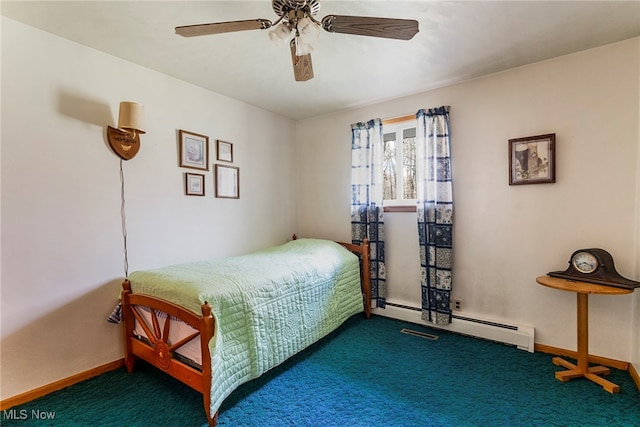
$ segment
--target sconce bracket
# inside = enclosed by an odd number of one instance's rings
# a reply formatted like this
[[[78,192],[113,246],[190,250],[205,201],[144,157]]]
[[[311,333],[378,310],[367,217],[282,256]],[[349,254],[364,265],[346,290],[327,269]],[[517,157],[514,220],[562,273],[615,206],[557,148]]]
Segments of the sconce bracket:
[[[107,133],[107,137],[109,144],[116,154],[125,160],[130,160],[138,153],[140,146],[140,137],[138,133],[133,134],[108,126]]]

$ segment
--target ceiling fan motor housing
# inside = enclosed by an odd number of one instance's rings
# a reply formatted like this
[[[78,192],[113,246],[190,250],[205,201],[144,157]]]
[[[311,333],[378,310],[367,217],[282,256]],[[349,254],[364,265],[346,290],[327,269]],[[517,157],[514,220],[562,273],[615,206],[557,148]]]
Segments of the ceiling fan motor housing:
[[[306,12],[307,15],[314,16],[319,12],[320,8],[320,4],[318,0],[272,0],[272,7],[274,11],[277,15],[281,17],[285,16],[288,12],[293,10],[296,11],[300,10]]]

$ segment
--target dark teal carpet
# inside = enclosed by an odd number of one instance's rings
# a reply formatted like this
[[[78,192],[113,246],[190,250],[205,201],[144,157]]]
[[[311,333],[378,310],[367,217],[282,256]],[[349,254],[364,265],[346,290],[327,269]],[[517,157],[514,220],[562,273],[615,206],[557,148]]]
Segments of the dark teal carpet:
[[[613,395],[591,382],[581,378],[563,384],[554,378],[554,371],[563,369],[552,364],[550,354],[534,354],[499,344],[448,333],[375,316],[367,321],[356,315],[329,337],[259,378],[241,387],[224,402],[219,415],[219,426],[529,426],[640,426],[640,393],[627,372],[614,369],[608,379],[620,385],[621,393]],[[201,395],[142,362],[138,362],[136,372],[130,376],[121,368],[2,413],[2,426],[201,426],[206,423]],[[429,340],[399,333],[405,327],[436,334],[439,340]],[[56,415],[53,420],[37,420],[38,416]]]

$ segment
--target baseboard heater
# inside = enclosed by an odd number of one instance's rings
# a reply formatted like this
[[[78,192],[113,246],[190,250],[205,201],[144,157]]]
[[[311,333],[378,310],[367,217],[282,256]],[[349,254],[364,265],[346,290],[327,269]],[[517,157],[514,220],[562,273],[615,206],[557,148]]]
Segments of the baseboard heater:
[[[372,309],[372,313],[383,316],[427,326],[433,328],[445,330],[452,332],[490,340],[506,344],[515,346],[520,349],[533,353],[534,351],[534,328],[530,326],[511,324],[456,314],[452,315],[452,322],[447,325],[435,325],[424,321],[421,317],[421,309],[387,301],[385,309],[376,308]]]

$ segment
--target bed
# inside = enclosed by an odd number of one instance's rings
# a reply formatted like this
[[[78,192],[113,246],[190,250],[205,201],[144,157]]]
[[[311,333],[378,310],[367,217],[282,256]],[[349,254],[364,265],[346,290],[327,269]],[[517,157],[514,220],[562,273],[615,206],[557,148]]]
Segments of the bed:
[[[360,245],[317,239],[299,239],[295,239],[283,245],[240,256],[176,265],[153,270],[134,272],[124,281],[121,301],[125,351],[125,365],[128,372],[133,372],[135,359],[141,358],[201,393],[209,426],[216,425],[218,410],[223,400],[242,384],[259,376],[335,330],[348,318],[358,313],[370,317],[370,293],[369,247],[366,240]]]

